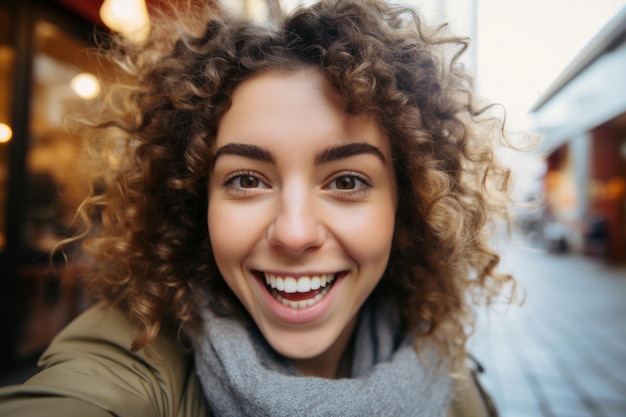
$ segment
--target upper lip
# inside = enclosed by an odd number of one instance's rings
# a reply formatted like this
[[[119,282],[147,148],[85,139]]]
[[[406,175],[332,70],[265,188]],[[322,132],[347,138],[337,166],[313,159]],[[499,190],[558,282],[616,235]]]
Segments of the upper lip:
[[[266,270],[262,270],[258,269],[252,271],[264,276],[268,274],[274,275],[278,277],[291,277],[297,279],[301,277],[309,277],[325,275],[337,275],[340,271],[324,272],[319,271],[315,272],[290,272],[286,271]]]

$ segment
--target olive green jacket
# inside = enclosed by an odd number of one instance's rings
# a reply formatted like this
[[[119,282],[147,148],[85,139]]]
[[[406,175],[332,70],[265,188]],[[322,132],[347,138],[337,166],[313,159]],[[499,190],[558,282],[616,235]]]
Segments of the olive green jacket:
[[[138,352],[130,352],[130,344],[137,333],[121,312],[99,304],[84,313],[59,334],[41,358],[39,364],[44,369],[22,385],[0,388],[0,416],[24,417],[28,416],[91,417],[150,417],[154,416],[181,417],[204,417],[210,414],[199,382],[195,373],[192,356],[182,350],[177,342],[160,337]],[[456,383],[454,401],[448,413],[448,417],[489,417],[482,390],[470,378]]]

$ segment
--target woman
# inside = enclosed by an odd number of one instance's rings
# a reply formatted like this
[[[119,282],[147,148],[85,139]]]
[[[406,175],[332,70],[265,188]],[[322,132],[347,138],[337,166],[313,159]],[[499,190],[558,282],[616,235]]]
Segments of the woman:
[[[492,301],[513,278],[495,272],[499,257],[489,246],[489,232],[498,218],[506,218],[508,171],[495,160],[494,148],[502,138],[503,127],[474,106],[470,80],[455,64],[467,42],[423,25],[414,11],[376,1],[324,1],[286,17],[275,30],[205,12],[154,24],[150,40],[141,46],[124,45],[121,39],[107,51],[130,76],[131,83],[112,90],[89,146],[103,165],[94,178],[94,191],[78,211],[84,223],[84,248],[94,262],[83,283],[90,295],[103,301],[70,325],[52,344],[41,360],[44,370],[22,386],[1,390],[0,412],[22,416],[44,408],[63,415],[269,416],[318,415],[487,415],[488,405],[464,369],[465,345],[473,321],[472,304]]]

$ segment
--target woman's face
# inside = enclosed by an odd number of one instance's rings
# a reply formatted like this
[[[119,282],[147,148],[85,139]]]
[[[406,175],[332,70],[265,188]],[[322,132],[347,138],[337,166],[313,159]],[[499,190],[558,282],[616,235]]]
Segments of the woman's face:
[[[208,219],[211,243],[219,270],[229,286],[245,307],[270,345],[278,352],[289,359],[305,374],[333,374],[354,329],[358,311],[381,278],[389,259],[396,208],[396,189],[389,140],[372,118],[345,115],[341,99],[331,88],[321,74],[314,70],[303,70],[295,73],[265,72],[245,81],[235,91],[230,108],[220,121],[215,146],[215,163],[210,177]]]

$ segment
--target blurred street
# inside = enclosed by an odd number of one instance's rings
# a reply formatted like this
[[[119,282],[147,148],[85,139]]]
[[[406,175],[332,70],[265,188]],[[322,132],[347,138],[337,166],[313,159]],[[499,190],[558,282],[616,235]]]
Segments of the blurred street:
[[[503,260],[502,270],[512,272],[526,291],[526,303],[521,307],[512,307],[481,315],[477,332],[470,342],[470,350],[487,370],[480,378],[496,402],[503,417],[626,417],[626,266],[612,267],[600,261],[578,255],[558,255],[517,247],[508,251]]]

